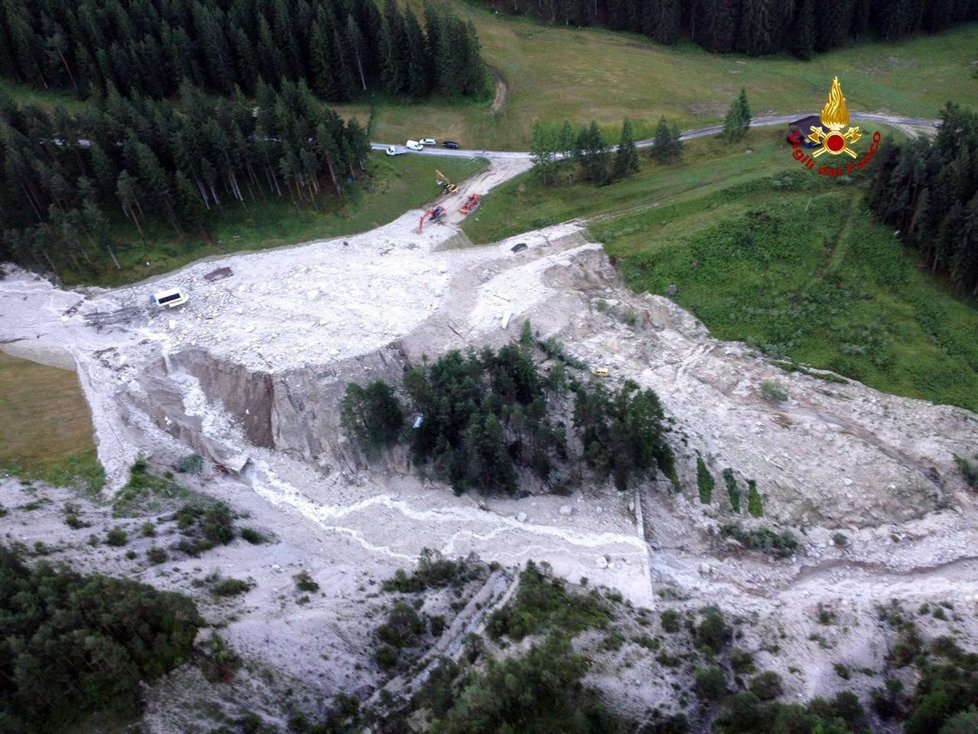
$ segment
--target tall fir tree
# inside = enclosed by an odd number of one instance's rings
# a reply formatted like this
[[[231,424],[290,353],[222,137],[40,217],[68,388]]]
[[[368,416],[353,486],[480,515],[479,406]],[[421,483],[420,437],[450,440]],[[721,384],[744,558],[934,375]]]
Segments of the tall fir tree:
[[[640,170],[640,166],[638,154],[633,137],[632,126],[629,118],[624,118],[622,130],[612,168],[612,179],[620,179],[635,174]]]
[[[799,59],[809,60],[814,56],[815,33],[815,16],[813,0],[801,0],[797,13],[792,36],[792,51]]]
[[[749,130],[751,119],[751,113],[745,89],[742,88],[738,97],[732,104],[725,118],[722,136],[728,142],[737,142],[743,139]]]
[[[673,129],[668,124],[665,117],[661,116],[654,137],[654,144],[650,151],[650,156],[655,160],[661,162],[669,162],[677,158],[676,140],[673,133]]]

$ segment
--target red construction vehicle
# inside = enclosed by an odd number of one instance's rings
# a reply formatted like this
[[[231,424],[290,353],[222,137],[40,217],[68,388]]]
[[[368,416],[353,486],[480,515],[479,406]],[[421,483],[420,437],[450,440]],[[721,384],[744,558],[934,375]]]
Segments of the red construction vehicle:
[[[430,218],[433,221],[441,223],[447,212],[444,207],[439,205],[425,212],[422,216],[419,225],[419,233],[423,232],[423,227],[426,220]]]
[[[465,202],[460,209],[460,213],[465,216],[476,210],[479,206],[481,202],[481,198],[477,193],[472,193],[467,198]]]

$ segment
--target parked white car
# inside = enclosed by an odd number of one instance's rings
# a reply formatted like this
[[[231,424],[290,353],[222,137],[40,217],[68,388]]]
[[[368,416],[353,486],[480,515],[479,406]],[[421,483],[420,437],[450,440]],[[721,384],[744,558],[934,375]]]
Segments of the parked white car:
[[[409,149],[415,151],[421,151],[425,148],[420,142],[413,140],[406,140],[405,146]]]
[[[386,155],[391,156],[395,156],[404,154],[408,151],[393,145],[387,147],[386,151]]]
[[[437,145],[437,141],[432,138],[421,138],[419,142],[424,146],[433,146]]]

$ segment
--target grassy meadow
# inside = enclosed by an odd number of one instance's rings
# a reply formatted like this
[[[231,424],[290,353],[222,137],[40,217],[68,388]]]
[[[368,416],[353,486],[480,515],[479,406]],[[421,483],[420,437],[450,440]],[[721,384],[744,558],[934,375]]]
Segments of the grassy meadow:
[[[667,47],[640,36],[593,29],[576,29],[545,25],[532,20],[501,16],[473,4],[458,4],[458,12],[475,22],[487,63],[501,74],[509,88],[506,103],[499,112],[490,112],[491,99],[477,103],[377,103],[370,132],[374,141],[397,142],[422,135],[453,139],[472,149],[527,150],[533,122],[568,119],[579,124],[595,119],[614,137],[624,116],[633,119],[637,137],[650,137],[661,114],[687,129],[719,122],[742,86],[747,89],[754,115],[817,112],[825,101],[833,75],[840,77],[851,111],[894,113],[932,119],[947,100],[964,101],[978,99],[978,79],[973,78],[978,44],[978,23],[898,43],[863,43],[821,55],[807,62],[785,55],[758,58],[709,54],[690,42]]]
[[[26,478],[38,478],[58,485],[85,484],[94,489],[100,489],[105,478],[97,461],[90,413],[75,372],[39,364],[0,353],[0,468]]]
[[[529,175],[510,182],[485,198],[478,217],[465,223],[465,231],[479,243],[573,218],[586,219],[594,239],[603,242],[632,289],[662,294],[670,284],[678,286],[676,301],[702,319],[718,339],[745,341],[774,356],[834,371],[887,392],[978,409],[978,303],[955,294],[918,267],[914,253],[903,249],[890,230],[874,222],[858,182],[824,178],[794,162],[780,128],[752,130],[745,142],[729,147],[714,139],[688,142],[685,161],[666,166],[644,160],[640,174],[601,189],[584,183],[545,189]]]

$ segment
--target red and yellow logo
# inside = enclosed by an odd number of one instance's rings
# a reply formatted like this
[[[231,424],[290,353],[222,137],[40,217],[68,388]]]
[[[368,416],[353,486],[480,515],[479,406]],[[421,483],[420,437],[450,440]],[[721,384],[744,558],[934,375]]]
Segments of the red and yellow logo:
[[[794,149],[794,158],[807,168],[813,169],[815,159],[826,153],[835,156],[845,154],[854,159],[860,156],[850,145],[856,143],[863,137],[858,126],[849,126],[850,118],[846,102],[838,77],[835,76],[826,102],[819,117],[822,126],[811,125],[809,134],[805,135],[799,130],[793,130],[788,139]],[[878,151],[881,136],[879,132],[874,132],[870,149],[858,163],[846,163],[843,167],[824,166],[818,169],[819,175],[838,176],[866,167]],[[802,148],[812,148],[809,156]]]
[[[849,128],[843,133],[841,128],[848,127],[850,120],[849,114],[838,77],[834,77],[828,100],[822,110],[820,117],[822,124],[829,132],[825,132],[821,127],[811,126],[811,132],[807,139],[819,146],[812,152],[812,157],[816,158],[827,152],[833,155],[845,153],[855,159],[859,155],[849,147],[849,143],[855,143],[862,137],[858,126]]]

